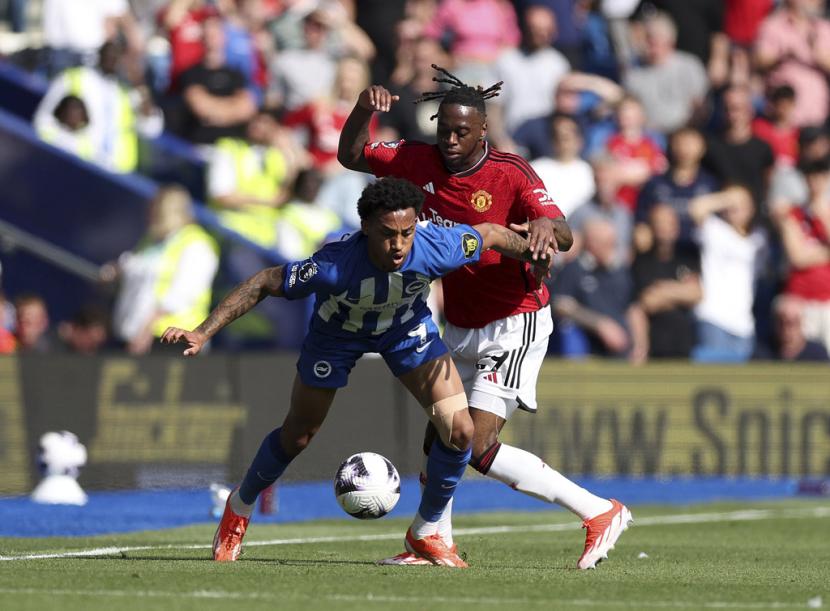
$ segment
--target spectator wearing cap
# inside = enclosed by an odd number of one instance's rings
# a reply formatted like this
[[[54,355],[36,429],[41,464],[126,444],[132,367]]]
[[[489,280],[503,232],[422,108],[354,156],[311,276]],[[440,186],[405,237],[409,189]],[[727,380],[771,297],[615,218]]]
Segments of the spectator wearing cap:
[[[823,124],[827,118],[830,101],[830,88],[827,81],[830,70],[830,21],[822,17],[823,0],[784,0],[780,8],[766,18],[761,24],[755,46],[755,61],[758,68],[765,72],[768,86],[789,85],[796,91],[796,103],[793,119],[798,126]]]

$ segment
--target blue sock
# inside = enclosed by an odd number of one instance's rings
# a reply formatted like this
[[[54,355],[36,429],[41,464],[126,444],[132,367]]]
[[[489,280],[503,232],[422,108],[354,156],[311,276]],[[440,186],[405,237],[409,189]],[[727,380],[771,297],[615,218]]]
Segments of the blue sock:
[[[265,437],[244,478],[239,488],[239,498],[248,505],[254,504],[258,495],[280,477],[292,460],[285,452],[280,443],[280,436],[281,428],[277,428]]]
[[[427,462],[427,480],[418,512],[423,519],[429,522],[437,522],[453,495],[457,485],[463,476],[467,465],[471,457],[471,449],[460,451],[446,447],[437,437],[430,450]]]

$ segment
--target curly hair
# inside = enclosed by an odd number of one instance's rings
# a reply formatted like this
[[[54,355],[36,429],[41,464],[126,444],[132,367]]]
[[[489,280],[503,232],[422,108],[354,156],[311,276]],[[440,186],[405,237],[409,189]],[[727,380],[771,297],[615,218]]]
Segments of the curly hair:
[[[424,195],[421,189],[411,182],[402,178],[392,177],[384,177],[365,187],[357,204],[359,216],[363,222],[378,215],[393,211],[414,208],[416,215],[420,213],[424,200]]]
[[[466,84],[447,70],[433,63],[432,68],[443,74],[444,78],[433,77],[433,81],[451,85],[450,89],[431,92],[424,92],[419,98],[414,101],[415,104],[426,101],[441,99],[441,105],[448,104],[455,104],[474,108],[486,116],[486,100],[498,96],[501,90],[503,80],[485,89],[480,86],[474,87]],[[439,115],[435,114],[430,119],[434,119]]]

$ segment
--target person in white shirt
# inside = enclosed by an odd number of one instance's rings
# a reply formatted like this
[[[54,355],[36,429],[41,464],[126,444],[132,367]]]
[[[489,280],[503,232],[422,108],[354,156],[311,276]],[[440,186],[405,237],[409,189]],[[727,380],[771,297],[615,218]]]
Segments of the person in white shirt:
[[[583,138],[578,123],[569,115],[555,115],[551,123],[552,141],[554,157],[541,157],[531,162],[532,167],[543,181],[549,193],[553,194],[556,204],[567,217],[581,206],[591,200],[595,193],[594,172],[589,163],[579,156],[583,146]]]
[[[113,312],[113,329],[115,337],[123,342],[131,354],[145,354],[152,348],[154,339],[160,337],[167,326],[180,324],[192,328],[209,313],[213,280],[218,268],[218,248],[212,237],[194,222],[193,204],[188,193],[178,185],[160,189],[150,205],[149,223],[146,235],[135,249],[121,255],[116,263],[106,265],[102,271],[102,280],[120,280],[120,287]]]
[[[130,89],[120,81],[119,76],[123,50],[116,42],[105,42],[99,52],[98,68],[81,67],[69,68],[56,77],[51,83],[35,114],[34,125],[38,133],[55,131],[58,127],[54,112],[61,100],[70,94],[81,98],[87,108],[93,151],[92,159],[110,170],[118,172],[130,172],[135,170],[138,160],[138,135],[148,138],[157,137],[163,131],[164,123],[162,112],[153,105],[147,88]]]
[[[732,186],[723,191],[698,197],[690,202],[689,212],[698,229],[698,240],[700,247],[703,296],[695,311],[698,322],[698,343],[692,354],[693,359],[700,362],[742,362],[748,360],[753,352],[755,335],[755,322],[752,310],[755,292],[754,285],[765,254],[766,240],[763,231],[752,227],[756,209],[750,190],[742,186]]]

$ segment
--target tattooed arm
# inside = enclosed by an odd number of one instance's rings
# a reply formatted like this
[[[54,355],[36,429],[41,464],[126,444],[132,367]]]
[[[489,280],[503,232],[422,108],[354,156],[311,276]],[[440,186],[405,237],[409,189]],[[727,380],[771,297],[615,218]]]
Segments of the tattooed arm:
[[[550,250],[534,260],[534,251],[531,247],[528,239],[506,227],[490,223],[483,223],[473,226],[481,235],[483,241],[482,250],[492,249],[506,256],[533,264],[533,270],[538,282],[548,274],[552,263],[552,254]],[[525,225],[516,227],[527,229]]]
[[[161,337],[162,343],[186,343],[189,347],[182,353],[186,356],[197,355],[206,342],[224,327],[246,313],[267,296],[283,296],[284,265],[264,269],[240,284],[234,288],[196,329],[189,331],[174,327],[168,328]]]

